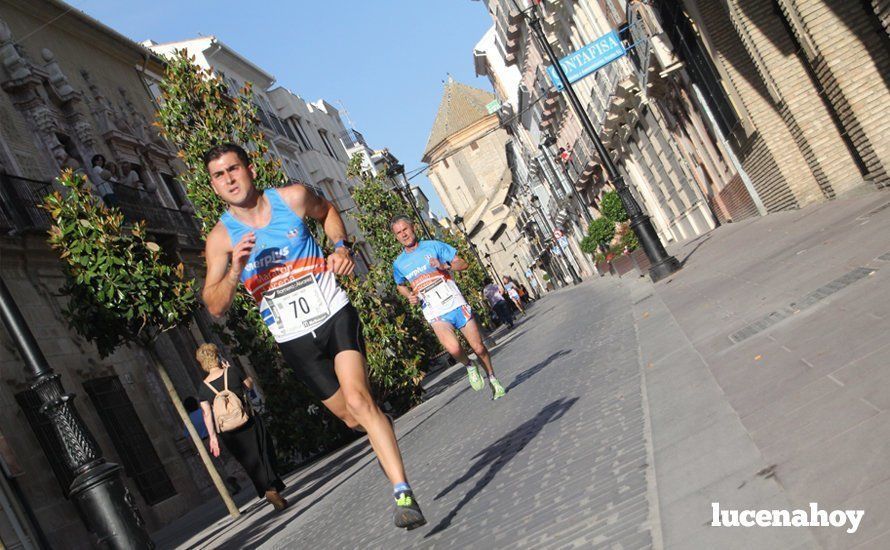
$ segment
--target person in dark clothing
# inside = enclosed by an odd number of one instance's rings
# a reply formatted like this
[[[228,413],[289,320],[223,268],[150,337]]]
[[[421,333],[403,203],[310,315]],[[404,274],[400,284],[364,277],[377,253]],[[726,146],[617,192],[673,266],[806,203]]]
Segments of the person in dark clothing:
[[[279,493],[286,487],[275,471],[275,455],[272,439],[265,426],[260,415],[251,415],[245,424],[232,430],[217,433],[212,414],[212,404],[217,392],[221,392],[226,388],[246,405],[249,396],[252,401],[256,401],[256,395],[253,389],[253,381],[238,368],[221,359],[218,348],[213,344],[204,344],[197,349],[196,357],[201,366],[207,374],[199,391],[199,399],[206,427],[210,436],[210,450],[215,457],[220,455],[219,441],[231,453],[242,466],[254,484],[258,497],[265,497],[278,511],[287,507],[287,502]]]
[[[209,433],[203,417],[203,413],[196,398],[192,396],[188,396],[183,401],[183,405],[200,439],[204,440],[209,437]],[[190,437],[187,429],[184,429],[184,436],[187,440]]]
[[[486,285],[483,290],[484,295],[495,312],[499,323],[508,325],[509,328],[513,328],[514,325],[512,312],[497,285],[495,285],[491,279],[487,278],[484,282]]]

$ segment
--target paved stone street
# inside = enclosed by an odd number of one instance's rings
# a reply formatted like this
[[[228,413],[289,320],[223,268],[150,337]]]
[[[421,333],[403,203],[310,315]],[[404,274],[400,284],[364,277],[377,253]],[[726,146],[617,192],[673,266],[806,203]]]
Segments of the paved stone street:
[[[287,496],[294,504],[281,515],[254,500],[244,502],[242,519],[231,523],[218,501],[197,509],[154,536],[161,548],[574,548],[887,548],[890,535],[888,442],[888,317],[890,313],[890,242],[865,236],[890,233],[890,193],[884,192],[730,226],[674,249],[685,269],[657,285],[633,276],[599,278],[542,297],[511,333],[496,332],[495,367],[509,391],[505,399],[492,403],[487,391],[473,392],[458,368],[436,374],[426,381],[427,401],[396,421],[397,430],[413,484],[430,524],[409,534],[392,528],[389,489],[364,439],[289,476]],[[815,502],[824,510],[866,510],[858,532],[848,535],[843,528],[711,528],[713,502],[725,509],[794,510]]]
[[[475,547],[540,547],[590,546],[606,541],[628,548],[650,547],[646,445],[635,332],[626,297],[612,288],[591,283],[551,295],[534,306],[513,331],[502,337],[494,359],[499,378],[509,387],[506,399],[491,402],[488,390],[473,392],[462,376],[447,375],[430,393],[452,384],[398,421],[397,430],[413,484],[430,524],[409,534],[392,527],[390,488],[363,444],[343,451],[342,456],[327,463],[341,474],[321,487],[310,470],[290,479],[287,497],[296,503],[284,514],[274,517],[266,507],[251,514],[250,527],[234,533],[226,529],[201,543],[207,546],[296,548]]]

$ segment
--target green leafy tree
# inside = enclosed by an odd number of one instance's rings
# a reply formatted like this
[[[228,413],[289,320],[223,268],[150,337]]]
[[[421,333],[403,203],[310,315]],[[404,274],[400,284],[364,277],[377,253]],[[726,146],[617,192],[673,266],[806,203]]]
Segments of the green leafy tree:
[[[604,217],[611,220],[616,223],[620,223],[628,221],[629,217],[625,209],[617,192],[611,191],[604,194],[601,203],[601,211]]]
[[[147,351],[183,423],[186,427],[231,515],[237,517],[240,513],[225,488],[188,416],[154,345],[161,334],[189,320],[196,306],[196,298],[193,281],[185,277],[183,263],[174,266],[158,244],[148,239],[144,222],[125,225],[123,215],[116,209],[108,209],[91,194],[85,177],[66,170],[58,180],[66,193],[55,192],[46,197],[43,208],[49,212],[53,220],[48,241],[51,247],[58,251],[63,262],[66,281],[61,291],[69,300],[63,312],[70,326],[83,337],[95,343],[101,356],[106,357],[122,345],[135,344]]]
[[[256,184],[260,189],[280,186],[288,182],[279,160],[268,156],[268,144],[257,123],[256,108],[249,83],[234,96],[220,78],[201,68],[183,51],[169,58],[166,75],[161,83],[162,103],[156,121],[163,136],[178,149],[178,156],[187,167],[179,176],[195,209],[195,214],[205,234],[214,227],[226,206],[213,192],[202,155],[213,145],[228,142],[238,143],[245,147],[257,173]],[[273,338],[260,317],[252,297],[242,288],[238,293],[226,317],[222,340],[237,354],[248,357],[266,397],[269,429],[276,441],[278,451],[283,461],[290,461],[297,452],[308,453],[334,448],[351,437],[350,432],[328,412],[304,386],[296,380],[290,368],[285,365]]]

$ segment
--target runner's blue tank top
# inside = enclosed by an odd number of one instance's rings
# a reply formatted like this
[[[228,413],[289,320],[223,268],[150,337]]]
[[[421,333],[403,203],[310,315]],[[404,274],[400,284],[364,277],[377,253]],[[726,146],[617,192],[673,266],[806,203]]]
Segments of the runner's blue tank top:
[[[256,242],[241,276],[242,282],[258,304],[262,318],[278,342],[285,342],[314,331],[328,318],[348,303],[348,296],[338,284],[334,274],[326,269],[326,262],[321,248],[309,232],[305,223],[285,202],[276,189],[268,189],[263,192],[271,208],[270,223],[263,228],[254,228],[240,221],[227,211],[222,216],[220,221],[225,226],[234,247],[249,231],[255,234]]]

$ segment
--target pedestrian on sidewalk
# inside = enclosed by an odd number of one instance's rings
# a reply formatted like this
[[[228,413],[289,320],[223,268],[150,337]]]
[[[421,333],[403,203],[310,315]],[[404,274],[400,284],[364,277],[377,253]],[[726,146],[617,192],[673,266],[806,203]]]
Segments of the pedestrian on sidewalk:
[[[404,249],[393,263],[393,275],[399,292],[413,305],[420,304],[425,318],[430,324],[443,347],[458,361],[466,366],[470,385],[477,392],[486,386],[480,371],[483,367],[487,373],[494,401],[507,393],[495,376],[489,351],[485,345],[478,325],[469,306],[453,279],[452,271],[466,270],[470,265],[457,255],[456,249],[446,243],[436,240],[418,241],[411,219],[403,215],[396,215],[390,222],[390,227]],[[477,357],[472,362],[455,334],[454,330],[459,330],[469,343]]]
[[[483,294],[495,312],[499,322],[507,325],[511,330],[514,325],[512,314],[502,294],[500,288],[489,278],[485,278],[486,285],[483,290]]]
[[[220,441],[241,465],[253,483],[259,498],[264,498],[280,511],[287,507],[287,502],[279,493],[286,487],[275,470],[275,453],[272,439],[260,415],[251,413],[247,403],[249,398],[255,404],[258,400],[251,378],[245,376],[239,368],[221,359],[216,344],[203,344],[197,349],[196,358],[206,375],[199,391],[199,399],[205,425],[208,433],[211,453],[216,457],[220,456]]]
[[[317,396],[328,409],[350,427],[364,429],[387,477],[393,485],[394,506],[393,521],[397,527],[410,530],[424,525],[426,521],[408,482],[393,426],[371,396],[361,323],[358,313],[337,280],[337,276],[351,276],[355,268],[344,223],[336,206],[299,183],[275,189],[260,190],[255,185],[256,172],[246,151],[237,144],[216,145],[205,153],[204,160],[213,190],[227,204],[227,210],[207,237],[205,251],[207,270],[202,296],[211,315],[222,316],[230,308],[239,284],[243,284],[256,302],[259,311],[292,372]],[[315,219],[333,244],[333,252],[327,257],[309,230],[307,219]]]
[[[521,313],[525,314],[520,295],[516,285],[508,276],[504,275],[502,279],[503,279],[503,285],[509,297],[516,307]]]

